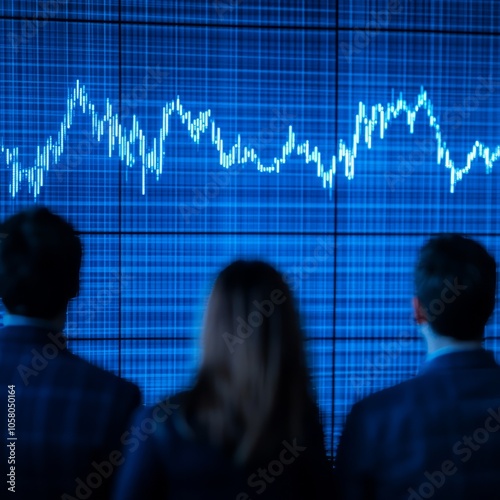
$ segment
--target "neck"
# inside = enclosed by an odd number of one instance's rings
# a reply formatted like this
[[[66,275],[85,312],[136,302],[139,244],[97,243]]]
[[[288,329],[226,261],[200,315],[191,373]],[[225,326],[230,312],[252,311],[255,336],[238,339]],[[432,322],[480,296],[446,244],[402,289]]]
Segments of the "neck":
[[[63,311],[51,319],[30,317],[18,314],[13,314],[6,312],[3,319],[4,326],[35,326],[61,332],[64,330],[66,315],[66,311]]]
[[[449,347],[454,348],[467,350],[468,349],[482,348],[482,340],[468,340],[464,341],[455,339],[454,338],[438,334],[433,331],[428,324],[421,325],[422,334],[426,341],[427,345],[427,354],[432,354],[440,349]]]

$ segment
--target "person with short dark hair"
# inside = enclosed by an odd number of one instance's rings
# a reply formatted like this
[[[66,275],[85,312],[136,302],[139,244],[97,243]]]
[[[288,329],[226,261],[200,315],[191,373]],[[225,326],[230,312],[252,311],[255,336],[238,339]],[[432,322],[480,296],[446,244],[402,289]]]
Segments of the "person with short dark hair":
[[[8,411],[4,422],[6,435],[2,464],[5,491],[18,498],[44,500],[84,498],[101,499],[109,498],[110,482],[120,461],[121,434],[126,431],[129,418],[141,401],[140,391],[136,386],[73,355],[67,348],[63,331],[68,303],[78,294],[82,249],[81,242],[71,225],[45,208],[36,207],[16,214],[0,225],[0,295],[7,311],[4,317],[4,327],[0,331],[0,382],[4,388]]]
[[[332,468],[327,459],[318,409],[311,391],[309,371],[306,364],[302,335],[290,290],[278,272],[269,265],[262,262],[237,261],[225,268],[217,278],[208,302],[203,331],[203,357],[194,385],[190,390],[176,395],[168,401],[171,411],[167,418],[156,418],[159,407],[149,408],[137,415],[134,423],[151,422],[152,432],[141,442],[126,449],[126,462],[120,471],[114,498],[118,500],[167,499],[227,499],[248,500],[252,498],[298,500],[333,499]]]
[[[494,309],[496,285],[496,262],[483,246],[475,241],[456,234],[451,234],[431,239],[421,250],[418,263],[415,269],[415,291],[414,306],[417,322],[422,325],[428,324],[435,334],[460,341],[482,341],[485,326]]]
[[[433,237],[421,249],[415,272],[415,293],[413,305],[415,319],[427,344],[427,359],[416,377],[374,394],[355,404],[347,418],[337,451],[336,468],[342,498],[347,499],[493,499],[499,497],[500,485],[500,369],[492,353],[482,347],[485,326],[494,309],[496,285],[496,261],[479,242],[459,235],[451,234]]]

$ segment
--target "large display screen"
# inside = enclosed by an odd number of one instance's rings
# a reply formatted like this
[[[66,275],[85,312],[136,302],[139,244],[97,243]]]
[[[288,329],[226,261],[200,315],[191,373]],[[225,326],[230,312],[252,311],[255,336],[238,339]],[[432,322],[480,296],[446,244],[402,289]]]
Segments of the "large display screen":
[[[323,415],[328,450],[333,455],[342,423],[354,400],[415,375],[426,349],[411,318],[412,272],[419,247],[434,233],[455,231],[476,237],[500,260],[499,158],[500,154],[500,4],[494,0],[281,1],[215,0],[210,2],[29,0],[3,0],[0,9],[0,213],[3,218],[33,203],[46,205],[71,221],[80,232],[85,248],[81,295],[71,303],[66,329],[72,351],[140,385],[147,405],[191,385],[199,361],[202,315],[217,272],[235,258],[261,258],[277,266],[285,275],[297,298],[316,393]],[[499,319],[495,314],[486,330],[486,346],[499,353]]]

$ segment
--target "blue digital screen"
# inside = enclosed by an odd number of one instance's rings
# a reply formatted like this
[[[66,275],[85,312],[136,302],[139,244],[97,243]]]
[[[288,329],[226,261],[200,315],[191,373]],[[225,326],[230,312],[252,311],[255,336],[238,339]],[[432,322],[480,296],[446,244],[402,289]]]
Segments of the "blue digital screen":
[[[411,318],[412,274],[419,247],[434,233],[453,231],[476,237],[500,260],[500,217],[498,160],[500,156],[500,5],[495,1],[283,1],[213,0],[205,3],[119,0],[100,2],[4,0],[0,8],[0,214],[3,218],[33,203],[44,204],[68,219],[79,229],[85,248],[81,295],[69,306],[67,333],[72,351],[140,385],[147,405],[191,385],[200,356],[199,337],[206,300],[218,271],[235,258],[261,258],[280,268],[294,291],[306,337],[308,359],[324,421],[328,451],[333,454],[346,413],[358,398],[413,376],[423,359],[424,345]],[[497,315],[486,328],[486,346],[500,353]]]

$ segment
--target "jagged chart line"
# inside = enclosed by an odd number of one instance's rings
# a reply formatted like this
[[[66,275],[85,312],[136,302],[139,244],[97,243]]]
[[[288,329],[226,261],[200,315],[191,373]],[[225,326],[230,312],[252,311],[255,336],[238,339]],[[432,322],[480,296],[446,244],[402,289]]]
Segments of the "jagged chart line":
[[[356,116],[352,147],[348,147],[343,140],[339,140],[337,156],[333,156],[328,164],[324,163],[317,147],[312,148],[307,140],[298,145],[291,124],[288,128],[288,138],[283,146],[280,159],[275,157],[271,165],[264,165],[254,148],[242,146],[239,133],[236,143],[225,151],[220,129],[211,117],[211,109],[199,113],[198,117],[193,118],[191,111],[185,111],[179,97],[163,106],[162,126],[151,148],[135,114],[132,118],[132,126],[129,131],[121,124],[117,113],[113,113],[111,102],[106,100],[106,114],[100,118],[83,85],[77,80],[67,99],[67,109],[55,141],[50,135],[43,147],[38,146],[34,166],[22,167],[19,158],[19,148],[9,149],[2,145],[0,151],[5,156],[6,167],[12,170],[9,192],[14,199],[25,180],[36,201],[44,182],[44,174],[59,162],[64,152],[67,133],[71,127],[76,110],[80,109],[82,114],[91,116],[92,134],[99,142],[107,135],[109,158],[116,150],[120,159],[129,167],[134,167],[139,156],[142,172],[142,195],[146,190],[146,174],[155,173],[157,182],[163,172],[164,152],[164,143],[169,133],[169,119],[175,112],[189,132],[194,143],[199,144],[201,134],[211,131],[211,142],[219,154],[219,164],[226,170],[236,164],[254,163],[259,172],[279,172],[293,152],[304,157],[306,164],[315,162],[317,175],[321,179],[324,188],[332,188],[333,177],[336,173],[338,165],[344,165],[345,176],[350,180],[354,179],[355,163],[361,141],[371,150],[373,136],[378,133],[383,140],[389,124],[402,113],[406,113],[409,130],[413,135],[416,116],[421,109],[427,112],[430,127],[434,129],[437,146],[437,166],[444,162],[444,166],[450,170],[450,193],[454,192],[455,186],[470,169],[473,161],[480,158],[484,160],[487,173],[491,173],[494,164],[500,156],[500,145],[493,151],[477,140],[467,155],[466,166],[457,169],[441,133],[440,126],[433,112],[433,106],[422,87],[415,105],[409,105],[400,93],[396,103],[380,104],[371,107],[371,112],[367,112],[367,106],[361,102]]]

